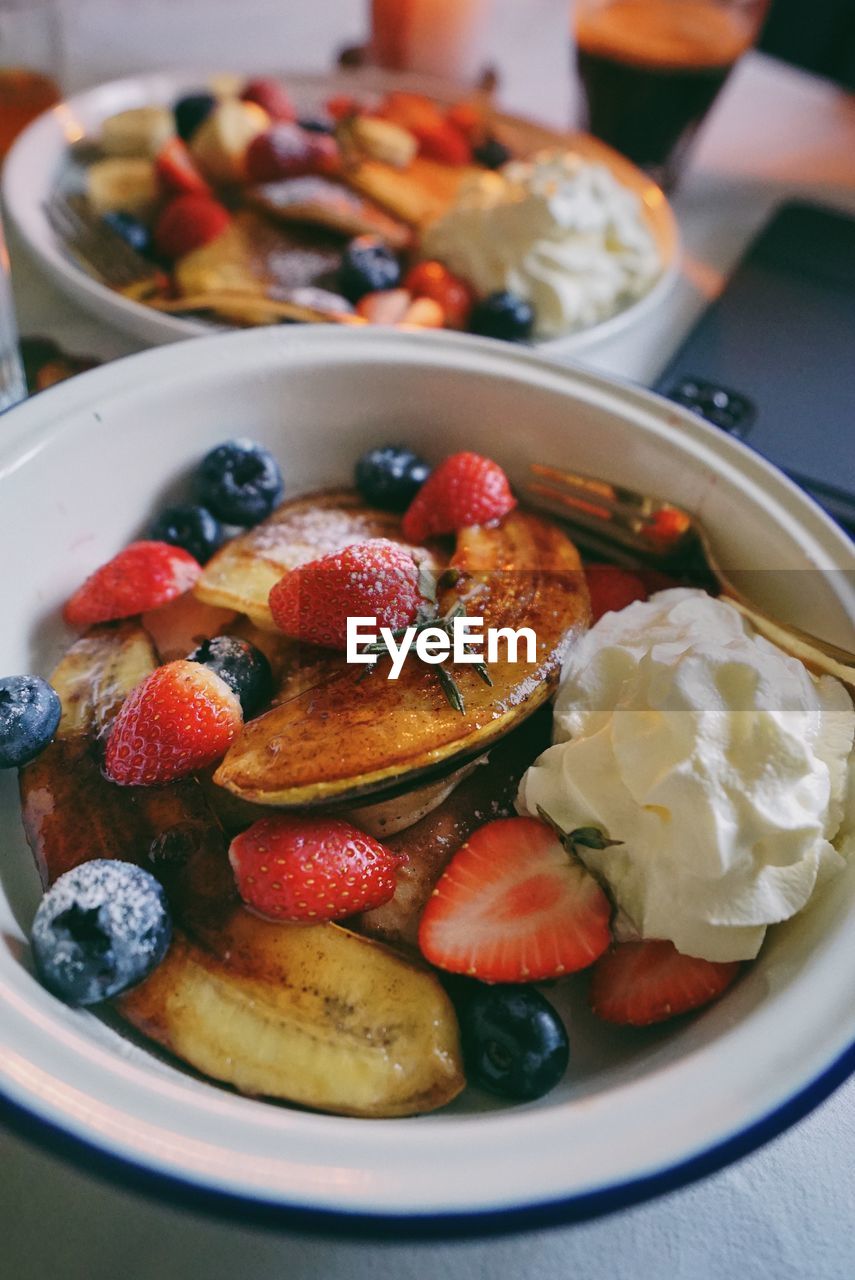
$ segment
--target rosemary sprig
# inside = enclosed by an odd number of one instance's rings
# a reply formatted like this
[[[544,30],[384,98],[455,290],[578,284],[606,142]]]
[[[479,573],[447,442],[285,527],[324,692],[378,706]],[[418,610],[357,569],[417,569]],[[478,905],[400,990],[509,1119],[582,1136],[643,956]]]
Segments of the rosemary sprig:
[[[595,826],[581,827],[567,832],[538,804],[537,810],[539,818],[554,831],[564,848],[573,855],[577,855],[577,847],[581,847],[596,850],[601,850],[622,845],[622,841],[609,838],[602,829]]]
[[[440,628],[451,638],[454,620],[464,615],[465,609],[462,601],[458,601],[441,617],[429,616],[422,610],[414,624],[416,635],[428,628]],[[434,668],[442,689],[451,707],[461,714],[465,714],[465,698],[453,675],[444,664],[425,664]],[[421,593],[430,601],[436,601],[436,579],[429,570],[422,570],[420,576]],[[381,639],[363,648],[361,653],[378,657],[389,655],[389,648],[385,640]],[[472,665],[475,672],[484,683],[491,687],[493,683],[486,663],[479,662]],[[406,635],[407,627],[392,632],[393,639],[398,642]],[[359,678],[360,682],[376,669],[376,662],[368,666]],[[423,588],[421,581],[423,576],[426,580]]]

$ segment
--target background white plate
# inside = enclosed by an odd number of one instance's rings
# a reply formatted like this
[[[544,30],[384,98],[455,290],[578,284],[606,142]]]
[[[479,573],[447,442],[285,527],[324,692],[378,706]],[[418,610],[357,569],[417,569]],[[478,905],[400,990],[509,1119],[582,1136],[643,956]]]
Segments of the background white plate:
[[[31,975],[26,935],[40,892],[21,829],[15,777],[0,773],[0,1092],[18,1111],[170,1185],[225,1194],[277,1215],[335,1212],[418,1230],[472,1230],[588,1214],[651,1194],[724,1161],[790,1123],[855,1065],[855,864],[848,867],[802,916],[772,931],[759,960],[722,1001],[692,1020],[638,1033],[597,1023],[586,1010],[583,977],[551,989],[569,1022],[573,1064],[562,1086],[536,1104],[509,1108],[471,1092],[443,1112],[412,1120],[368,1121],[317,1115],[240,1097],[193,1076],[91,1012],[70,1010],[51,997]],[[604,475],[681,502],[703,519],[726,565],[757,569],[757,598],[830,638],[850,645],[855,614],[855,546],[792,484],[744,447],[660,398],[504,346],[453,335],[291,328],[230,335],[144,353],[88,373],[34,398],[5,416],[0,437],[0,596],[4,603],[0,671],[49,670],[68,640],[57,608],[84,575],[137,533],[208,447],[238,433],[258,438],[277,452],[289,492],[348,481],[354,461],[368,445],[400,438],[434,458],[468,447],[496,456],[519,484],[531,459]]]
[[[148,104],[172,105],[180,95],[206,85],[210,75],[166,73],[117,80],[75,95],[35,120],[19,137],[3,165],[2,188],[5,209],[25,244],[56,285],[97,318],[147,343],[158,344],[211,333],[211,326],[197,320],[167,315],[125,298],[86,274],[66,253],[50,225],[43,209],[68,163],[68,145],[85,137],[97,137],[103,120],[119,111]],[[608,166],[622,183],[638,193],[660,251],[664,270],[648,294],[611,318],[587,330],[538,343],[538,350],[558,358],[568,357],[641,321],[667,294],[676,276],[679,254],[679,235],[673,213],[663,193],[645,174],[608,147],[585,133],[563,136],[524,121],[501,116],[503,130],[524,154],[558,142]],[[429,92],[441,100],[452,101],[461,94],[429,80],[367,70],[332,77],[288,75],[284,78],[301,111],[310,114],[335,92],[382,93],[394,86]]]

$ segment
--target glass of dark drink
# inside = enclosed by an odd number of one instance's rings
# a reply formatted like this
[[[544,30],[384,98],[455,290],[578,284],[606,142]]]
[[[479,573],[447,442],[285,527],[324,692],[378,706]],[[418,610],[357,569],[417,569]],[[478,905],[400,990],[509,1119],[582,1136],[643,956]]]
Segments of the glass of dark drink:
[[[754,42],[768,7],[768,0],[576,0],[576,40],[579,70],[585,93],[588,130],[649,172],[666,189],[673,186],[693,137],[736,61]]]

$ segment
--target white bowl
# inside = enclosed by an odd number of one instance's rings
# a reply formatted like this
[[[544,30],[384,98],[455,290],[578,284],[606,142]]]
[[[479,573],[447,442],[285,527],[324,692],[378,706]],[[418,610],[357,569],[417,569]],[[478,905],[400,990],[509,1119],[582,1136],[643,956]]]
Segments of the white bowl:
[[[208,82],[209,75],[171,72],[138,76],[110,82],[78,93],[36,119],[17,140],[3,166],[2,183],[3,203],[10,219],[28,249],[54,284],[98,319],[150,345],[212,333],[212,326],[196,318],[168,315],[116,293],[85,272],[67,253],[52,229],[45,210],[68,163],[68,147],[83,138],[97,138],[104,120],[118,111],[149,104],[171,105],[178,97]],[[590,160],[606,165],[620,182],[637,193],[662,259],[662,274],[646,294],[611,317],[587,329],[537,343],[538,349],[560,359],[576,356],[582,350],[613,337],[644,318],[664,300],[676,278],[679,261],[679,234],[674,214],[663,192],[646,174],[605,144],[587,134],[561,135],[518,118],[500,117],[503,129],[521,155],[544,147],[571,146]],[[368,70],[323,76],[287,75],[287,84],[303,111],[318,110],[333,93],[350,92],[376,96],[398,86],[429,93],[440,101],[452,102],[460,92],[427,78]]]
[[[694,1019],[643,1033],[598,1026],[585,1009],[583,982],[553,989],[569,1019],[573,1056],[566,1082],[538,1104],[508,1107],[468,1095],[444,1112],[413,1120],[369,1121],[323,1116],[244,1098],[191,1075],[100,1017],[60,1005],[33,978],[25,938],[40,891],[21,831],[15,777],[0,775],[4,844],[0,866],[0,1088],[14,1114],[86,1151],[87,1162],[116,1161],[113,1177],[128,1173],[177,1195],[219,1194],[220,1205],[305,1222],[336,1213],[347,1229],[470,1232],[586,1216],[684,1182],[750,1148],[805,1113],[855,1066],[855,867],[849,866],[800,918],[772,931],[760,958],[722,1001]],[[855,550],[836,527],[779,473],[738,444],[660,398],[496,344],[448,335],[409,335],[324,329],[258,331],[163,348],[95,370],[39,396],[4,416],[0,438],[2,672],[47,671],[67,642],[56,608],[85,574],[139,531],[170,487],[212,445],[237,433],[255,437],[277,452],[290,492],[349,479],[354,459],[370,444],[400,438],[435,457],[466,447],[496,456],[519,483],[531,459],[598,473],[678,501],[700,515],[727,563],[783,571],[757,576],[758,592],[785,615],[846,644],[855,618]]]

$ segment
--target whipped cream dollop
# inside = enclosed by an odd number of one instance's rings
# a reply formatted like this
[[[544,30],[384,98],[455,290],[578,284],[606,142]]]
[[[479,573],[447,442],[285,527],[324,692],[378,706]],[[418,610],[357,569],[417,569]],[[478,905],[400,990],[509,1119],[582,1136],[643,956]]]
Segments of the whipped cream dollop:
[[[536,815],[539,806],[565,829],[595,824],[622,844],[602,850],[579,849],[588,867],[608,885],[618,907],[618,926],[623,935],[670,939],[681,952],[715,961],[747,959],[756,956],[768,925],[792,917],[855,847],[855,771],[851,768],[855,712],[845,687],[831,677],[814,678],[802,664],[757,634],[733,606],[695,590],[673,589],[601,618],[565,660],[555,711],[555,742],[523,776],[517,801],[521,812]]]
[[[541,152],[528,161],[513,161],[497,172],[484,172],[463,183],[455,204],[425,231],[422,242],[423,256],[438,259],[482,294],[508,289],[528,300],[534,309],[536,333],[551,337],[574,329],[588,327],[611,315],[648,290],[662,269],[659,254],[637,195],[619,183],[607,167],[586,161],[574,152]]]

